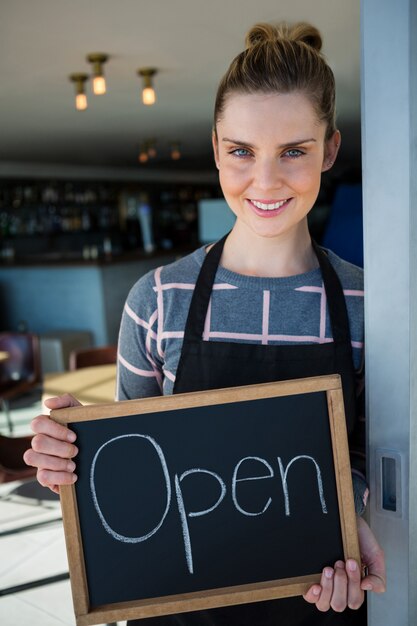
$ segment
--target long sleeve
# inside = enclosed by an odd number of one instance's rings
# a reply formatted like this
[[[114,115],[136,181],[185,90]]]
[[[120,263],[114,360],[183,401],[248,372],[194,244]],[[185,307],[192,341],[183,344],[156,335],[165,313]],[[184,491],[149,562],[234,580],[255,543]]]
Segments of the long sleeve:
[[[363,515],[367,504],[369,493],[368,485],[366,479],[366,432],[365,409],[365,377],[364,358],[360,367],[356,372],[356,395],[357,417],[355,428],[349,439],[350,454],[355,505],[355,510],[358,515]]]
[[[123,400],[162,395],[162,363],[154,353],[151,346],[155,343],[157,330],[157,315],[156,300],[151,282],[151,273],[139,280],[129,294],[124,307],[119,334],[118,355],[117,400]]]

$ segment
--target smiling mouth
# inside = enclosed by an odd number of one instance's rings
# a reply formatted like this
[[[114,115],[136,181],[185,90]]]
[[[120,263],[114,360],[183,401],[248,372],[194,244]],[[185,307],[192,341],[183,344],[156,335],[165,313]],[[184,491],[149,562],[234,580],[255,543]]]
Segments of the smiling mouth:
[[[280,208],[290,200],[290,198],[289,198],[282,200],[271,203],[267,203],[261,202],[254,200],[250,200],[251,203],[258,209],[265,211],[271,211],[276,210]]]

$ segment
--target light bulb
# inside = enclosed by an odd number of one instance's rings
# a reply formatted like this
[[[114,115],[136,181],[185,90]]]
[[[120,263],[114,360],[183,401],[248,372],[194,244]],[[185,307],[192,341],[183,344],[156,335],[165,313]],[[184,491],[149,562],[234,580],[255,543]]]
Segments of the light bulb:
[[[104,76],[95,76],[93,79],[93,91],[95,95],[102,95],[106,93],[106,82]]]
[[[75,102],[77,111],[78,110],[86,110],[87,108],[87,99],[86,94],[82,93],[77,93],[76,95]]]
[[[148,105],[153,105],[156,101],[156,96],[155,91],[153,87],[145,87],[142,92],[142,98],[143,104]]]
[[[138,68],[137,73],[142,79],[142,100],[143,104],[148,105],[153,105],[156,101],[156,96],[155,91],[153,87],[153,83],[152,78],[157,72],[157,68]]]
[[[178,160],[181,158],[181,154],[179,149],[177,148],[173,148],[171,152],[171,156],[172,160]]]
[[[146,163],[148,160],[148,154],[145,152],[141,152],[139,155],[139,159],[138,159],[140,163]]]
[[[69,80],[74,83],[75,91],[75,106],[77,110],[83,110],[87,109],[87,98],[85,92],[85,84],[88,79],[88,75],[83,73],[74,73],[69,75]]]
[[[101,95],[106,93],[106,82],[104,76],[103,65],[107,62],[109,57],[107,54],[98,52],[99,53],[92,53],[88,54],[86,58],[88,62],[92,64],[93,68],[92,74],[93,86],[93,93],[96,95]]]

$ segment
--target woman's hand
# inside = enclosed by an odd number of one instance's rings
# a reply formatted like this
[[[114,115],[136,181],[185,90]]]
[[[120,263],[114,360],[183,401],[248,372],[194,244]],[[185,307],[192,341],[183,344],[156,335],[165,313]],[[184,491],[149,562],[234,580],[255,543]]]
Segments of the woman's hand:
[[[364,591],[373,591],[377,593],[385,592],[385,582],[386,578],[384,554],[369,526],[362,518],[358,518],[358,534],[362,560],[368,571],[365,577],[361,579],[361,567],[351,558],[346,563],[337,560],[334,567],[327,567],[323,570],[320,584],[313,585],[303,597],[308,602],[316,605],[317,609],[321,611],[327,611],[331,608],[338,613],[348,608],[358,609],[364,601]]]
[[[384,552],[378,543],[372,531],[363,518],[358,518],[357,522],[359,542],[363,564],[367,567],[367,575],[361,580],[361,589],[378,593],[385,593],[386,585],[386,576]]]
[[[42,486],[48,487],[59,495],[59,485],[72,484],[78,479],[74,471],[76,466],[72,459],[77,455],[78,450],[74,443],[76,437],[75,433],[64,426],[53,421],[46,415],[38,415],[31,423],[31,427],[35,435],[32,440],[31,448],[24,453],[23,458],[26,464],[37,468],[37,479]],[[81,405],[72,395],[67,394],[44,401],[46,406],[51,410]]]

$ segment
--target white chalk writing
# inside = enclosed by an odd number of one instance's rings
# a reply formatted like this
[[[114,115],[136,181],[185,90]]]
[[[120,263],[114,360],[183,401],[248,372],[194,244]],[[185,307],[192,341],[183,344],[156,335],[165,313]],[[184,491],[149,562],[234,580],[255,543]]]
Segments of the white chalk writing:
[[[245,510],[238,504],[236,492],[236,483],[246,481],[261,480],[271,478],[275,475],[274,474],[273,469],[267,461],[261,458],[253,456],[248,456],[241,459],[235,467],[233,474],[232,481],[232,496],[233,502],[238,511],[245,515],[250,516],[255,516],[262,515],[268,508],[272,502],[272,498],[270,497],[264,507],[262,511],[258,512],[250,512]],[[240,468],[241,464],[248,460],[253,460],[264,464],[268,469],[270,473],[266,476],[257,476],[253,477],[237,478],[238,472]]]
[[[187,470],[178,478],[177,473],[175,476],[175,486],[179,511],[181,519],[183,534],[186,558],[188,569],[190,573],[194,573],[191,542],[187,517],[196,517],[208,514],[214,510],[220,503],[223,499],[226,493],[226,487],[223,481],[218,474],[205,469],[196,469]],[[216,503],[209,508],[202,511],[192,512],[186,513],[182,492],[180,485],[181,481],[187,476],[196,473],[204,473],[212,476],[219,482],[221,489],[220,495]]]
[[[293,458],[288,464],[285,470],[284,469],[282,461],[280,457],[277,457],[280,470],[283,489],[285,502],[285,513],[288,517],[290,514],[289,497],[288,490],[287,477],[288,471],[292,464],[299,460],[304,459],[310,460],[315,466],[316,472],[319,495],[320,500],[323,514],[327,514],[327,508],[324,496],[323,486],[320,467],[319,466],[313,457],[305,455],[300,455]]]
[[[170,507],[171,501],[171,485],[170,478],[165,458],[161,448],[151,436],[139,434],[128,434],[115,437],[105,443],[97,450],[92,463],[90,473],[90,487],[95,508],[106,531],[116,540],[128,543],[139,543],[148,539],[160,529],[165,519]],[[104,516],[99,505],[95,485],[95,470],[97,459],[104,448],[116,441],[130,437],[136,437],[144,439],[150,442],[156,451],[164,474],[166,491],[166,505],[165,510],[158,525],[146,534],[138,537],[128,537],[117,532],[109,525]]]
[[[92,462],[90,473],[90,485],[93,502],[98,515],[104,528],[115,540],[127,543],[137,543],[145,541],[157,533],[165,520],[171,505],[171,480],[164,454],[159,444],[149,435],[133,433],[112,438],[101,446],[97,451]],[[112,528],[106,519],[100,507],[96,490],[95,480],[96,464],[103,449],[117,441],[132,437],[140,438],[151,444],[157,455],[163,474],[163,487],[160,493],[155,493],[156,498],[164,498],[166,502],[164,511],[157,525],[146,533],[140,536],[126,536]],[[202,468],[192,468],[174,476],[174,482],[178,513],[180,517],[187,568],[190,574],[194,574],[194,568],[192,546],[189,524],[189,519],[208,515],[220,506],[226,495],[226,484],[220,475],[213,471]],[[245,456],[236,463],[231,479],[231,496],[234,507],[241,514],[255,517],[265,514],[272,502],[272,497],[268,498],[261,511],[248,511],[239,504],[237,496],[237,485],[246,481],[256,481],[274,478],[274,471],[271,465],[263,458],[256,456]],[[184,498],[181,483],[188,477],[202,475],[207,475],[216,480],[220,488],[220,493],[215,503],[197,511],[188,511]],[[327,514],[327,507],[325,499],[321,471],[317,461],[310,455],[298,455],[291,459],[285,468],[281,457],[277,456],[285,507],[285,515],[290,517],[290,503],[288,483],[288,474],[290,469],[295,463],[303,460],[311,462],[314,466],[316,474],[318,493],[323,514]],[[251,462],[259,463],[267,469],[268,473],[263,475],[252,475],[239,477],[239,471],[242,475],[242,464]],[[146,508],[146,503],[139,503],[142,507]]]

